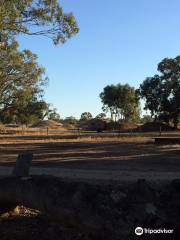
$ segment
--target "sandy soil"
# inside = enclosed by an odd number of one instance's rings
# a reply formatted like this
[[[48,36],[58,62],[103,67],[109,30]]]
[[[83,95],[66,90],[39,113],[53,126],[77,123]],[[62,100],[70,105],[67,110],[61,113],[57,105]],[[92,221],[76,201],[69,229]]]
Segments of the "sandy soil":
[[[165,179],[180,178],[180,145],[154,145],[152,137],[138,137],[134,138],[124,137],[117,139],[99,139],[95,141],[91,139],[87,139],[78,141],[71,140],[58,142],[57,140],[53,140],[41,142],[25,141],[22,143],[17,143],[15,140],[10,143],[3,142],[0,146],[0,176],[10,175],[18,154],[24,152],[32,152],[34,156],[31,174],[45,174],[58,176],[67,178],[105,180],[116,180],[140,178],[161,179]]]

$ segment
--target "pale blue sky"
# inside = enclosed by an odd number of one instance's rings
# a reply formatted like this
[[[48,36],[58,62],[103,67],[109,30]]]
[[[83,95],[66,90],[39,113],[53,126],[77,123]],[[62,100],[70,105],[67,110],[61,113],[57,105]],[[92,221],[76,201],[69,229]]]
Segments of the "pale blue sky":
[[[157,63],[166,57],[174,57],[180,54],[180,0],[75,0],[61,0],[60,2],[66,12],[73,12],[77,20],[80,30],[76,36],[63,45],[54,46],[49,39],[34,37],[20,37],[21,48],[28,48],[39,55],[39,63],[43,65],[46,69],[47,74],[50,80],[48,88],[46,90],[45,99],[56,107],[63,118],[72,115],[79,118],[81,113],[87,111],[91,112],[94,116],[101,112],[102,105],[99,98],[99,94],[107,84],[128,83],[132,86],[137,87],[148,76],[153,76],[156,72]]]

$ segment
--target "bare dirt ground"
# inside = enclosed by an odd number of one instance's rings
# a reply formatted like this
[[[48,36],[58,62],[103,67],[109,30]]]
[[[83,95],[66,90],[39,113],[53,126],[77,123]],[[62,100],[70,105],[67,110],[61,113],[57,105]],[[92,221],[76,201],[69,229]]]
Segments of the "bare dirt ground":
[[[136,136],[106,137],[94,138],[90,137],[73,139],[64,139],[56,137],[36,136],[0,136],[0,177],[10,175],[15,164],[18,154],[26,152],[31,152],[34,156],[31,170],[31,174],[46,174],[76,180],[95,182],[102,182],[114,180],[121,181],[133,181],[139,178],[149,179],[153,180],[162,179],[166,180],[180,178],[180,145],[158,145],[154,144],[153,133],[149,136]],[[60,237],[63,240],[90,240],[101,239],[90,236],[71,228],[62,225],[55,221],[50,220],[47,216],[32,212],[13,214],[12,211],[4,212],[0,217],[0,238],[3,240],[10,240],[8,239],[21,240],[23,239],[32,240],[40,239],[45,240],[49,239],[59,240]]]
[[[28,152],[32,152],[34,156],[31,172],[33,174],[45,174],[63,177],[80,179],[115,180],[124,179],[130,180],[135,178],[168,179],[180,177],[180,145],[158,145],[154,144],[153,136],[145,137],[133,136],[109,138],[95,138],[68,139],[46,138],[40,139],[24,137],[21,137],[17,137],[1,138],[0,151],[0,176],[6,175],[10,174],[15,163],[17,157],[19,153]]]

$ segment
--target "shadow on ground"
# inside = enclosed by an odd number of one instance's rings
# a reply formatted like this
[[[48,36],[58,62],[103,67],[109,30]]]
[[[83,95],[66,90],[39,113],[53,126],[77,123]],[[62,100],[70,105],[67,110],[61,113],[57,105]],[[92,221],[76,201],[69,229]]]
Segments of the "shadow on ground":
[[[50,167],[75,168],[80,169],[114,170],[147,171],[180,171],[180,145],[156,145],[151,142],[111,142],[74,142],[52,143],[44,143],[12,144],[0,145],[0,166],[13,166],[19,153],[26,152],[32,152],[34,156],[33,162],[33,166]]]

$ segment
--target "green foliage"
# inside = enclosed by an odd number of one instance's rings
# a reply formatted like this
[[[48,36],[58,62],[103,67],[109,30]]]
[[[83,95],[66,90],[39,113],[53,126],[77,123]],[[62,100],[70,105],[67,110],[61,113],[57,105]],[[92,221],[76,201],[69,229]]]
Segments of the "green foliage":
[[[142,124],[147,123],[153,122],[153,118],[149,115],[143,115],[143,117],[141,119],[141,123],[144,123]]]
[[[73,124],[73,125],[77,123],[77,119],[75,117],[71,116],[70,117],[66,117],[63,122],[65,124]]]
[[[157,75],[153,76],[155,77],[150,77],[146,78],[144,82],[140,85],[140,89],[138,91],[141,97],[145,99],[146,101],[144,110],[150,110],[151,114],[152,117],[153,115],[156,119],[157,117],[161,111],[160,105],[161,97],[161,80],[159,76]],[[157,97],[158,96],[160,97]]]
[[[117,121],[117,120],[135,122],[139,120],[139,115],[140,111],[139,104],[138,96],[135,89],[127,84],[123,85],[119,84],[115,85],[109,85],[104,88],[102,93],[100,93],[100,97],[103,104],[103,111],[107,112],[110,111],[111,117],[111,119]]]
[[[105,113],[101,113],[99,114],[94,118],[99,119],[101,119],[102,120],[106,118],[106,114]]]
[[[89,120],[92,119],[92,114],[89,112],[85,112],[81,114],[81,116],[80,120],[83,121]]]
[[[59,122],[60,120],[60,114],[58,113],[56,108],[52,108],[54,109],[50,109],[48,115],[48,119],[53,120]]]
[[[8,123],[12,123],[12,122],[16,123],[25,124],[31,124],[38,121],[38,120],[42,120],[44,117],[44,112],[45,112],[47,107],[47,103],[43,101],[38,101],[32,102],[34,101],[28,101],[30,102],[25,102],[27,103],[23,105],[16,102],[16,104],[8,108],[9,109],[2,110],[0,114],[2,122]]]
[[[63,12],[63,10],[60,6],[58,0],[22,0],[24,1],[16,0],[0,0],[0,35],[7,34],[11,37],[20,33],[31,35],[42,35],[52,39],[55,44],[63,43],[69,38],[78,32],[78,27],[74,17],[71,13],[67,14]]]
[[[144,81],[140,86],[139,91],[139,95],[146,100],[145,109],[149,109],[151,111],[151,115],[155,117],[155,119],[163,120],[167,122],[173,121],[175,127],[177,128],[178,123],[180,114],[180,55],[173,59],[167,57],[158,64],[158,70],[160,74],[153,77],[147,78]]]
[[[37,117],[37,113],[36,109],[45,108],[45,103],[41,100],[43,93],[43,88],[47,83],[48,79],[44,75],[44,68],[38,65],[37,60],[37,56],[30,51],[31,50],[18,51],[18,43],[13,40],[10,44],[10,42],[0,47],[0,54],[1,58],[0,65],[0,116],[3,121],[10,121],[10,119],[13,121],[24,122],[29,122],[29,119],[35,114]],[[34,108],[34,114],[30,114]]]

